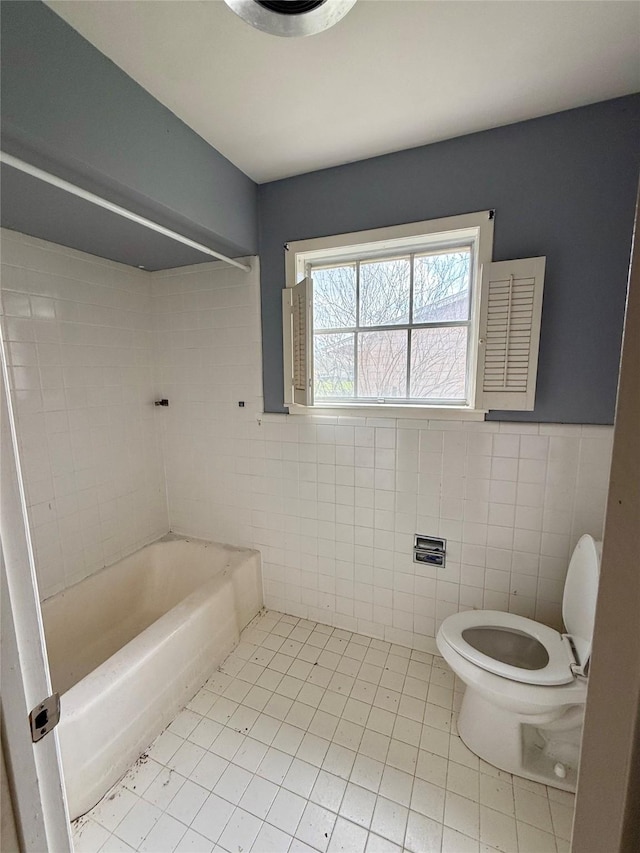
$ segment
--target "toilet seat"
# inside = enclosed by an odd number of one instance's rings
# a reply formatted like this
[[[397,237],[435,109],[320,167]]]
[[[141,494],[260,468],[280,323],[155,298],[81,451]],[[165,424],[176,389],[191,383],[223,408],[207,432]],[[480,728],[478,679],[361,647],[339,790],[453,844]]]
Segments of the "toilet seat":
[[[575,661],[571,652],[570,642],[558,632],[544,625],[516,614],[485,610],[469,610],[450,616],[442,623],[440,635],[453,650],[482,669],[504,678],[523,683],[549,686],[567,684],[573,681],[575,677],[572,667]],[[522,635],[540,643],[544,648],[548,657],[547,663],[539,668],[531,669],[509,664],[490,656],[469,643],[462,633],[475,628],[492,628]]]

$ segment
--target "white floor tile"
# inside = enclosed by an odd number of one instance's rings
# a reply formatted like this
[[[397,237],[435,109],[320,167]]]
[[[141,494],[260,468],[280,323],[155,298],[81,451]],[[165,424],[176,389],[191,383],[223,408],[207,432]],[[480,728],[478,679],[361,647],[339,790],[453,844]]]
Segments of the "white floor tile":
[[[416,778],[414,782],[411,799],[411,809],[420,813],[438,822],[443,822],[444,815],[445,793],[444,789],[429,782]]]
[[[215,794],[210,794],[191,824],[191,828],[211,841],[217,842],[228,821],[236,808],[233,805]]]
[[[239,733],[229,728],[225,727],[215,740],[211,746],[210,751],[230,761],[243,744],[245,737]]]
[[[443,788],[446,788],[446,781],[448,764],[447,759],[424,750],[419,750],[418,758],[416,766],[416,777],[430,782]]]
[[[323,761],[322,767],[328,772],[332,773],[346,780],[349,779],[355,760],[357,754],[355,751],[335,743],[331,743]]]
[[[249,730],[250,737],[267,745],[271,745],[281,725],[280,721],[265,714],[260,714],[254,724]]]
[[[231,817],[218,841],[219,846],[231,853],[238,851],[250,850],[259,832],[262,825],[262,821],[253,815],[238,807]]]
[[[558,837],[564,840],[571,840],[571,835],[574,811],[572,806],[550,800],[549,806],[551,811],[554,834]]]
[[[518,820],[531,825],[541,830],[550,833],[554,832],[549,804],[547,797],[541,797],[522,788],[514,787],[516,818]]]
[[[252,849],[253,853],[287,853],[292,840],[291,836],[279,829],[265,822],[262,826],[253,844]]]
[[[222,724],[207,718],[199,718],[199,722],[187,736],[187,740],[207,750],[223,729]]]
[[[368,829],[370,825],[377,797],[375,793],[350,782],[347,786],[340,806],[339,813],[348,820]]]
[[[307,844],[299,839],[294,838],[289,849],[289,853],[317,853],[316,849],[311,847]]]
[[[268,750],[267,746],[248,737],[243,743],[239,750],[235,753],[233,761],[236,764],[253,773],[257,771]]]
[[[321,767],[331,741],[308,732],[304,736],[296,754],[298,758],[319,767]]]
[[[328,849],[328,853],[364,853],[368,835],[367,830],[340,817],[339,817],[336,822],[331,838]]]
[[[350,781],[354,783],[377,793],[385,766],[382,762],[377,761],[366,756],[360,754],[356,757],[350,778]]]
[[[186,781],[185,777],[170,768],[164,768],[161,772],[147,789],[144,795],[144,799],[152,804],[162,811],[164,811]]]
[[[338,813],[347,784],[345,780],[339,777],[325,771],[320,771],[314,785],[309,798],[311,801],[329,810]]]
[[[288,723],[282,723],[272,743],[272,746],[292,756],[296,754],[304,737],[304,731]]]
[[[370,833],[368,839],[365,853],[402,853],[402,847],[392,842],[387,839],[373,833]]]
[[[480,804],[514,817],[515,811],[513,789],[512,785],[501,780],[482,773],[480,776]]]
[[[135,849],[121,839],[112,834],[100,848],[100,853],[131,853],[135,853]],[[80,848],[76,847],[74,848],[77,850]]]
[[[139,799],[140,798],[122,786],[119,786],[105,797],[93,810],[91,814],[93,820],[98,823],[110,832],[113,832],[117,826]]]
[[[456,718],[463,689],[440,657],[276,613],[265,613],[246,629],[236,650],[104,800],[72,828],[78,853],[129,853],[133,851],[195,853],[323,853],[433,853],[568,853],[574,795],[503,773],[472,754],[457,736]]]
[[[385,762],[391,741],[391,737],[380,733],[369,728],[366,728],[363,733],[359,748],[360,753],[381,762]]]
[[[479,838],[479,808],[478,804],[470,800],[464,798],[452,792],[447,791],[445,799],[445,806],[444,823],[451,828],[456,829],[473,838]]]
[[[406,828],[409,810],[398,803],[380,796],[379,795],[375,807],[371,825],[371,830],[375,833],[380,835],[390,841],[399,845],[403,844]]]
[[[277,794],[267,816],[266,821],[292,836],[295,832],[307,802],[304,798],[298,795],[284,789],[280,789]]]
[[[85,816],[80,821],[75,823],[73,827],[73,835],[74,849],[80,853],[93,853],[101,848],[103,844],[110,839],[110,834],[107,829],[95,821]]]
[[[478,853],[479,849],[479,841],[469,837],[458,831],[444,825],[443,831],[442,846],[442,853]]]
[[[336,815],[327,809],[314,803],[309,802],[306,806],[296,831],[295,836],[322,853],[327,850],[336,819]]]
[[[140,800],[133,807],[119,824],[114,833],[120,838],[135,848],[138,849],[144,839],[162,814],[161,810],[150,803]]]
[[[386,765],[384,769],[378,794],[405,806],[410,804],[413,782],[413,776],[390,766]]]
[[[142,795],[162,769],[163,765],[146,756],[139,760],[127,773],[122,780],[122,784],[125,788],[138,795]]]
[[[293,760],[291,756],[281,751],[270,747],[267,751],[258,769],[258,775],[271,781],[278,785],[282,784],[285,777]]]
[[[194,769],[190,775],[190,780],[211,792],[230,763],[227,760],[213,753],[206,753]]]
[[[319,773],[319,769],[315,766],[295,757],[282,783],[283,787],[308,799]]]
[[[138,849],[144,853],[172,853],[188,829],[184,824],[169,815],[165,813],[161,815]]]
[[[518,853],[554,853],[557,849],[554,836],[523,822],[517,822]]]
[[[480,810],[480,841],[504,853],[510,853],[517,849],[517,832],[515,819],[481,805]]]
[[[265,819],[278,792],[279,788],[273,783],[258,776],[254,776],[245,790],[239,803],[240,807],[244,809],[262,820]]]
[[[191,780],[187,780],[178,791],[165,809],[166,813],[189,826],[207,798],[210,792],[205,788],[198,785]]]
[[[446,786],[448,790],[452,791],[468,799],[475,801],[479,801],[479,773],[472,769],[449,760]]]
[[[231,764],[223,773],[213,790],[213,793],[235,805],[239,803],[246,789],[252,778],[252,774],[237,765]]]
[[[180,712],[167,729],[182,738],[188,738],[189,735],[201,720],[201,716],[186,708]]]
[[[405,848],[413,853],[440,853],[441,848],[443,827],[441,823],[416,812],[410,810],[408,819],[405,839],[404,844]]]
[[[410,745],[398,740],[392,739],[389,748],[386,758],[386,763],[395,768],[413,775],[415,773],[418,751],[418,747]]]
[[[173,755],[185,741],[167,729],[158,737],[147,751],[148,756],[161,764],[165,765]]]

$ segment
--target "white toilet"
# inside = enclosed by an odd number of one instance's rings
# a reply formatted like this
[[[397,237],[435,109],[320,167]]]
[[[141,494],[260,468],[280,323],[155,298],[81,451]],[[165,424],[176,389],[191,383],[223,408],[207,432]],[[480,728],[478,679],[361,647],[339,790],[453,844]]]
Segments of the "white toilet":
[[[443,657],[466,686],[458,721],[459,736],[473,752],[496,767],[517,775],[565,790],[575,791],[582,727],[587,690],[587,679],[598,585],[601,545],[588,535],[582,535],[571,557],[564,589],[562,613],[567,633],[563,634],[532,620],[514,614],[485,610],[464,611],[446,618],[437,635],[437,645]]]

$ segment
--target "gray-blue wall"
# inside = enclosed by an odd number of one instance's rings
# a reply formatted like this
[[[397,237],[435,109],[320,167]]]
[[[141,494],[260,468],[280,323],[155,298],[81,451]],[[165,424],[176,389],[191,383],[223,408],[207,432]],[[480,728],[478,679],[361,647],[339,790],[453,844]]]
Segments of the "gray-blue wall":
[[[268,411],[283,411],[281,309],[285,242],[492,208],[496,209],[494,259],[543,255],[548,256],[536,407],[533,413],[492,413],[489,417],[552,422],[612,423],[640,148],[640,95],[631,96],[436,144],[276,182],[259,187],[40,2],[5,0],[0,5],[2,32],[2,149],[233,256],[261,252],[265,405]],[[206,261],[207,257],[132,225],[3,166],[2,225],[62,244],[150,269]]]
[[[253,182],[41,2],[5,0],[0,4],[2,64],[2,149],[231,256],[257,252],[257,187]],[[131,253],[122,255],[122,226],[89,206],[3,167],[7,183],[2,209],[3,225],[94,253],[154,268],[152,261],[160,240],[141,229],[131,232]],[[160,266],[204,261],[207,257],[164,242]]]
[[[536,404],[534,412],[517,413],[491,412],[489,418],[547,422],[610,424],[613,420],[627,279],[640,157],[640,96],[635,95],[455,139],[263,185],[259,189],[265,410],[282,412],[283,390],[281,312],[281,290],[284,285],[284,242],[293,241],[495,208],[494,261],[545,254],[547,261]]]

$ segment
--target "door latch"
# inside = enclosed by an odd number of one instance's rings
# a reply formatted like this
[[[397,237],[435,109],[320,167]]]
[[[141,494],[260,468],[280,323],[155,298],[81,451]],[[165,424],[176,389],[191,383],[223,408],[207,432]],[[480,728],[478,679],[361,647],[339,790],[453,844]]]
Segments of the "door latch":
[[[45,699],[30,712],[29,719],[31,731],[32,741],[37,742],[47,734],[58,724],[60,717],[60,694],[56,692]]]

